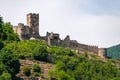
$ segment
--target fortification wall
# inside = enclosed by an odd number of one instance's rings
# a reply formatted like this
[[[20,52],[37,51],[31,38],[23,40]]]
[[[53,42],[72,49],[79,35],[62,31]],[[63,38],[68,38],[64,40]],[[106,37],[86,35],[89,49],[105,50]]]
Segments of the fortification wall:
[[[77,43],[70,43],[70,48],[77,50],[79,50],[77,51],[83,53],[84,52],[93,53],[97,54],[98,52],[98,47],[96,46],[88,45]]]

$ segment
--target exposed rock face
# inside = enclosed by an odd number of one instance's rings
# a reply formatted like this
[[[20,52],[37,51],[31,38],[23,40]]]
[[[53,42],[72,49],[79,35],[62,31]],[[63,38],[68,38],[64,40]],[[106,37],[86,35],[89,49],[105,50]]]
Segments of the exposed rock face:
[[[106,49],[104,48],[100,48],[99,50],[98,46],[93,46],[79,43],[75,40],[71,40],[69,35],[66,36],[65,39],[61,40],[60,37],[61,36],[57,33],[50,32],[52,33],[47,32],[46,36],[40,36],[39,33],[39,14],[32,13],[28,13],[30,14],[27,14],[26,19],[27,17],[27,25],[22,24],[24,23],[19,23],[18,26],[14,26],[14,33],[15,31],[18,35],[20,39],[20,40],[31,39],[29,40],[41,39],[45,40],[48,44],[48,45],[61,46],[63,47],[72,49],[79,53],[87,52],[89,53],[93,53],[97,54],[102,57],[106,57]]]

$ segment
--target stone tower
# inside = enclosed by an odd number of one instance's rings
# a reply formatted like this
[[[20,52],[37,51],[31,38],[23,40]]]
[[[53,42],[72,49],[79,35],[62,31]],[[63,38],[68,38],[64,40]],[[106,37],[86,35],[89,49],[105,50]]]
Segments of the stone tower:
[[[31,35],[34,36],[39,36],[39,14],[32,13],[28,13],[30,14],[27,14],[27,24],[30,28]]]
[[[98,56],[103,57],[101,58],[106,58],[107,56],[107,49],[105,48],[99,48],[98,52]]]

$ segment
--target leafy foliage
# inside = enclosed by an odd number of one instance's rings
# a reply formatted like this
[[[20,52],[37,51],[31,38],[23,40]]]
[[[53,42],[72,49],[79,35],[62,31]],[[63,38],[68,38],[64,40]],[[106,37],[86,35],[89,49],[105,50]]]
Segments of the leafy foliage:
[[[19,39],[16,33],[15,34],[12,28],[13,26],[9,23],[4,23],[2,19],[2,17],[0,17],[0,80],[12,80],[19,71],[20,67],[20,66],[18,58],[14,55],[13,56],[13,51],[12,53],[11,49],[3,48],[10,43],[15,41],[15,42],[19,41]]]
[[[45,42],[41,40],[33,40],[35,41],[30,40],[26,40],[24,41],[16,42],[8,44],[5,48],[4,46],[4,48],[12,50],[13,53],[20,58],[26,58],[39,60],[43,61],[47,61],[48,54],[47,50],[47,46]]]
[[[7,69],[8,72],[12,74],[12,76],[16,76],[14,75],[19,72],[20,66],[20,64],[18,58],[15,56],[13,54],[10,50],[6,49],[2,49],[0,55],[0,63],[1,61],[4,65],[3,66],[5,65]],[[3,67],[3,69],[4,69],[4,68]]]
[[[2,23],[1,32],[0,39],[2,40],[6,40],[10,42],[11,41],[19,41],[19,39],[16,33],[15,34],[12,28],[13,26],[9,23]]]

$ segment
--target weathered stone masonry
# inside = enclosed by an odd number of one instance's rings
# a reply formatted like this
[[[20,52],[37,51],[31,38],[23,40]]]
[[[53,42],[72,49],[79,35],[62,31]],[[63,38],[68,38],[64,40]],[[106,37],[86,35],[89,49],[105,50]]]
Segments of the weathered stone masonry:
[[[32,13],[28,13],[26,18],[27,20],[27,25],[22,24],[24,23],[19,23],[18,25],[13,27],[14,33],[15,31],[18,35],[21,41],[22,40],[37,39],[41,39],[46,41],[48,44],[48,45],[61,46],[63,47],[72,49],[78,52],[79,53],[87,52],[90,53],[94,53],[100,56],[101,57],[106,57],[106,49],[104,48],[98,48],[98,46],[91,46],[84,44],[79,43],[75,40],[71,40],[69,35],[66,36],[65,39],[61,40],[59,36],[61,36],[57,33],[56,33],[50,32],[52,33],[47,32],[46,35],[47,36],[40,36],[39,33],[39,14]]]

